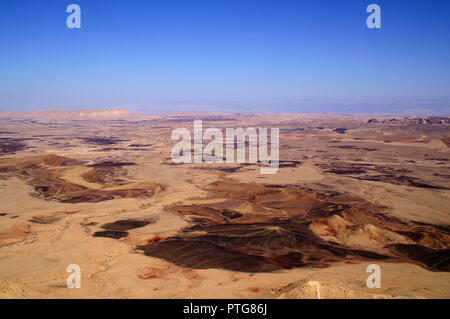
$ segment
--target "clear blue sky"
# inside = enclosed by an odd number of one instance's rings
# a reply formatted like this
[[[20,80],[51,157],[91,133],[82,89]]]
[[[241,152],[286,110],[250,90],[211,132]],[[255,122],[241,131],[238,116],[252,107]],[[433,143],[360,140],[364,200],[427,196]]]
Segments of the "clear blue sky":
[[[191,1],[153,0],[54,0],[1,0],[0,5],[0,110],[29,110],[95,108],[128,108],[134,111],[154,112],[199,110],[233,112],[372,113],[450,114],[450,0],[310,0],[304,1],[224,0]],[[66,6],[71,3],[80,4],[82,28],[77,30],[66,28]],[[382,29],[368,29],[365,22],[368,15],[366,8],[372,2],[381,6]]]

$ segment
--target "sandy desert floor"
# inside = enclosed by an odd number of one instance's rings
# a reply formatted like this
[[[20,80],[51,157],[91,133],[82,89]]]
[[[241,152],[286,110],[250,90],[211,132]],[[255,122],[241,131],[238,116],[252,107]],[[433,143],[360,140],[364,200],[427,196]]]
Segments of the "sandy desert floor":
[[[450,119],[434,117],[416,118],[343,115],[322,115],[183,113],[157,115],[129,113],[123,110],[104,111],[41,112],[27,113],[0,112],[0,298],[319,298],[450,298]],[[176,142],[170,139],[173,129],[183,127],[192,130],[194,120],[203,119],[203,128],[280,127],[280,167],[277,175],[260,174],[260,163],[224,164],[173,164],[169,153]],[[366,286],[367,268],[371,263],[381,266],[381,287],[371,289]],[[66,283],[70,263],[81,267],[81,289],[68,289]]]

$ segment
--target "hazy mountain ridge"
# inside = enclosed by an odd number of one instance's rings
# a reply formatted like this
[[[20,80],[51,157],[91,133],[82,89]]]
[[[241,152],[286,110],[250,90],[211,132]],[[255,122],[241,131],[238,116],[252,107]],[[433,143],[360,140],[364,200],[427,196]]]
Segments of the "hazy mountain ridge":
[[[151,113],[135,112],[131,112],[127,109],[107,109],[103,110],[83,109],[79,110],[52,110],[25,112],[5,111],[0,111],[0,118],[29,118],[33,119],[38,118],[61,119],[66,120],[75,119],[98,120],[153,120],[162,119],[181,122],[201,119],[205,121],[229,121],[246,119],[263,120],[274,122],[280,121],[287,125],[291,121],[316,119],[327,120],[331,118],[336,118],[361,121],[373,124],[433,124],[446,125],[450,124],[450,116],[404,116],[382,115],[358,114],[329,114],[299,113],[281,113],[277,114],[261,113],[236,113],[206,112],[202,111],[198,112]]]

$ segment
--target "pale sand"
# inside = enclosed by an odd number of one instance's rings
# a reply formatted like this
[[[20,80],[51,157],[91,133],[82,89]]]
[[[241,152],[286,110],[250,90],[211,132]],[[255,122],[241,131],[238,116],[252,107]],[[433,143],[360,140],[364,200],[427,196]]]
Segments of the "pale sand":
[[[31,148],[1,158],[26,158],[50,152],[93,163],[110,160],[131,161],[138,165],[125,168],[124,185],[107,186],[87,181],[81,177],[90,167],[62,167],[61,180],[96,190],[123,190],[149,182],[164,185],[168,188],[151,197],[123,198],[99,202],[63,203],[30,196],[34,191],[33,186],[18,176],[0,178],[0,213],[8,214],[0,217],[0,297],[7,298],[319,298],[380,298],[450,298],[450,272],[429,271],[418,265],[407,263],[361,261],[356,264],[333,263],[327,268],[304,267],[264,273],[251,273],[218,269],[191,269],[178,266],[161,259],[145,255],[134,246],[146,244],[149,238],[174,236],[182,229],[191,225],[190,220],[167,210],[169,206],[181,203],[187,205],[207,205],[224,202],[224,199],[212,199],[205,189],[212,183],[227,177],[236,182],[281,185],[293,184],[317,189],[321,188],[354,194],[372,203],[386,206],[385,215],[435,225],[450,225],[450,190],[421,188],[376,181],[359,180],[343,175],[331,174],[315,164],[337,162],[372,163],[410,169],[414,176],[432,184],[450,186],[447,179],[432,174],[450,175],[448,162],[431,158],[450,159],[449,149],[439,139],[440,135],[450,133],[447,125],[440,134],[432,130],[429,143],[408,143],[353,140],[346,135],[329,132],[300,133],[281,135],[281,143],[299,147],[279,152],[285,160],[296,159],[303,163],[298,166],[282,168],[274,175],[261,175],[258,166],[246,166],[234,173],[225,173],[213,170],[195,169],[195,164],[176,167],[164,164],[170,155],[170,127],[192,127],[192,121],[159,124],[168,128],[157,129],[127,124],[116,127],[109,123],[87,123],[79,128],[54,128],[26,123],[13,123],[3,120],[4,131],[21,132],[6,137],[23,137],[44,134],[56,136],[71,135],[67,142],[73,146],[51,146],[33,139],[26,142]],[[279,115],[271,117],[260,116],[240,122],[209,122],[208,127],[225,127],[245,125],[265,126],[256,123],[298,123],[309,126],[324,125],[334,120],[320,120],[299,115],[293,120]],[[119,220],[154,218],[155,222],[143,227],[129,230],[129,236],[119,239],[92,237],[93,233],[102,231],[101,225]],[[346,246],[383,249],[365,236],[366,231],[337,238]],[[75,137],[95,135],[101,136],[114,136],[130,140],[117,145],[87,145]],[[367,267],[371,262],[381,266],[381,289],[366,288]],[[81,289],[68,289],[66,266],[77,263],[81,268]],[[110,147],[127,148],[131,143],[152,144],[147,150],[101,150]],[[331,146],[348,144],[380,150],[373,151],[337,149]],[[391,233],[383,233],[384,238],[397,242],[408,241]],[[29,222],[38,217],[51,220],[49,224]],[[342,128],[355,120],[338,117]],[[339,143],[328,143],[333,139],[341,139]],[[355,127],[354,132],[365,129],[361,123],[361,128]],[[130,114],[132,121],[140,118]],[[316,137],[329,135],[325,140]],[[370,227],[362,229],[378,232]],[[62,116],[61,121],[71,122]]]

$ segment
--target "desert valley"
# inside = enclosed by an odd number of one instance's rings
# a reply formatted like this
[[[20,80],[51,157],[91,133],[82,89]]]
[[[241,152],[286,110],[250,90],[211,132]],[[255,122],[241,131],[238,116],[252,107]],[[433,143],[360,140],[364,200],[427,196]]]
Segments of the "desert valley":
[[[450,298],[450,117],[398,117],[360,115],[181,113],[163,114],[133,114],[126,110],[0,112],[0,298]],[[279,128],[279,168],[276,174],[260,174],[261,163],[174,163],[170,156],[172,147],[171,132],[176,128],[192,129],[194,120],[203,120],[203,128],[254,127]],[[81,270],[81,289],[67,289],[67,265],[78,264]],[[375,263],[381,268],[381,288],[371,288],[366,286],[367,267]]]

